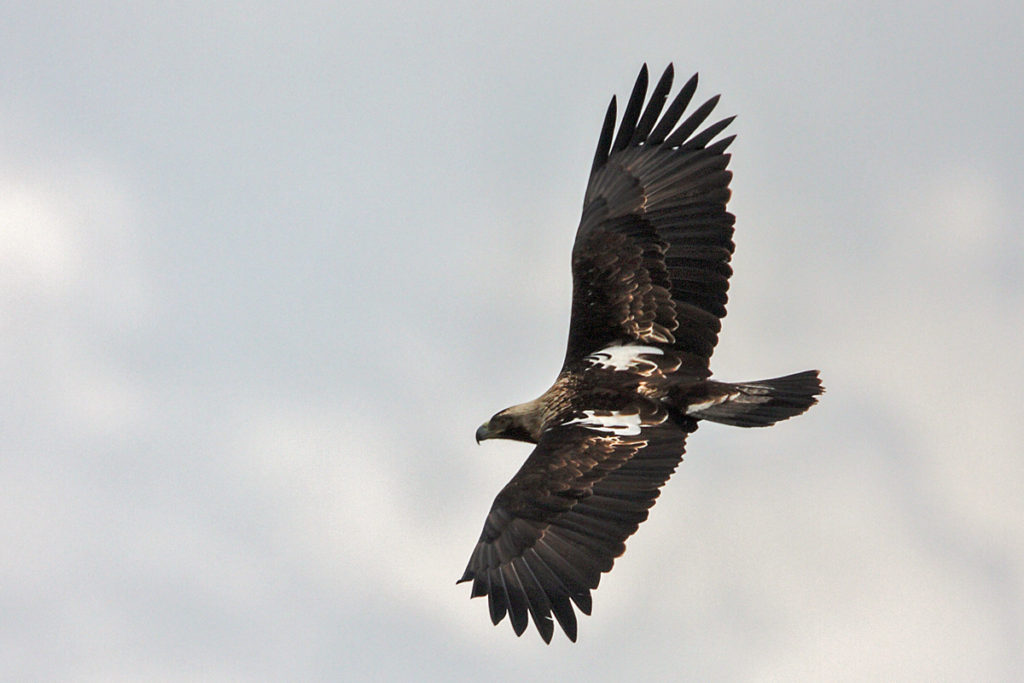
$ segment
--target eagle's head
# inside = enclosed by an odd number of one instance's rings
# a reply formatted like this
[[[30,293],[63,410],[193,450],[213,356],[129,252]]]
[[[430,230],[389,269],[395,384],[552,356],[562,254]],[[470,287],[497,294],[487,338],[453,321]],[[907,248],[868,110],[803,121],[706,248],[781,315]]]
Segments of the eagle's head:
[[[476,439],[478,443],[487,439],[500,438],[522,441],[536,444],[539,436],[539,424],[531,430],[531,426],[537,422],[533,411],[523,409],[531,404],[523,404],[508,408],[497,413],[489,420],[478,428],[476,432]]]

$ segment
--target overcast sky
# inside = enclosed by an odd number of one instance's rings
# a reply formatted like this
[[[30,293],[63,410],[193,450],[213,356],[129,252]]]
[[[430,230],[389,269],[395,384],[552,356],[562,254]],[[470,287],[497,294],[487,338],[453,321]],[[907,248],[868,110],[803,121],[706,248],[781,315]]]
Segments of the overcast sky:
[[[523,3],[501,8],[485,3],[4,3],[0,11],[0,626],[0,679],[181,680],[479,679],[1010,680],[1024,672],[1024,353],[1024,132],[1024,4],[982,2],[960,11],[929,3],[835,3],[785,11],[719,0],[715,2]],[[494,496],[530,451],[524,444],[473,441],[474,429],[497,410],[539,395],[555,377],[564,351],[570,296],[569,256],[590,160],[609,97],[626,95],[645,60],[657,76],[670,60],[681,78],[700,71],[699,98],[721,93],[720,115],[736,114],[731,210],[738,216],[730,308],[712,368],[722,379],[749,380],[819,367],[829,393],[807,415],[763,431],[706,425],[689,440],[687,457],[599,590],[576,645],[490,625],[485,602],[456,585]]]

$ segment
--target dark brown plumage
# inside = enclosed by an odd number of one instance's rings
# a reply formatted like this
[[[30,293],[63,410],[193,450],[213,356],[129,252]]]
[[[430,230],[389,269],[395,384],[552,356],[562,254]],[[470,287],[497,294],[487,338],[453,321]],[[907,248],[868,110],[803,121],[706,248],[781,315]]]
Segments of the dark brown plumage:
[[[739,426],[766,426],[806,411],[822,391],[816,370],[747,384],[711,381],[709,363],[725,313],[734,218],[725,208],[729,195],[728,148],[734,137],[715,139],[733,119],[728,117],[697,132],[718,102],[716,95],[679,123],[698,85],[695,74],[665,109],[674,74],[670,64],[643,108],[649,77],[644,64],[615,134],[616,102],[613,96],[598,141],[572,255],[573,297],[568,345],[563,367],[552,387],[538,399],[500,411],[477,431],[477,439],[508,438],[537,444],[531,456],[496,498],[461,581],[473,581],[472,597],[488,596],[491,619],[496,624],[508,615],[517,636],[525,630],[530,616],[546,643],[553,637],[553,617],[573,642],[578,634],[574,607],[587,615],[591,610],[591,591],[625,549],[624,542],[646,518],[662,487],[683,457],[686,437],[702,419]]]

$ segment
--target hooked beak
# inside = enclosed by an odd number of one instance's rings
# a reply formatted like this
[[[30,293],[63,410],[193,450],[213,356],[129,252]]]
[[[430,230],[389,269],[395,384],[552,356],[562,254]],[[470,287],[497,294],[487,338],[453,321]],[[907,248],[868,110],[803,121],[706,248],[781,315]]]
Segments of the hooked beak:
[[[478,444],[482,441],[490,438],[491,434],[489,427],[489,423],[485,423],[477,429],[475,436]]]

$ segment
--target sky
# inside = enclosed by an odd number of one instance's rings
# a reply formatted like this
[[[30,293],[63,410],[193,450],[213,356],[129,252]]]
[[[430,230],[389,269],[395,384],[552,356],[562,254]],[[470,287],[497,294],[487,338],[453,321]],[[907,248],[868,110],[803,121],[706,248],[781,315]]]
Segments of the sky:
[[[719,2],[545,3],[5,3],[0,9],[0,631],[0,678],[14,680],[409,680],[413,679],[1012,680],[1024,673],[1024,425],[1020,406],[1024,252],[1023,7],[1020,3],[814,3],[802,8]],[[604,576],[576,644],[490,625],[485,602],[456,585],[494,496],[530,452],[524,443],[474,442],[473,433],[492,413],[540,394],[554,380],[564,352],[570,299],[569,256],[593,149],[610,95],[626,97],[643,62],[657,75],[671,61],[679,77],[700,71],[699,98],[721,93],[720,116],[736,114],[731,211],[737,216],[729,311],[712,365],[717,378],[745,381],[819,368],[828,392],[807,415],[761,431],[706,425],[690,437],[685,459],[611,573]]]

